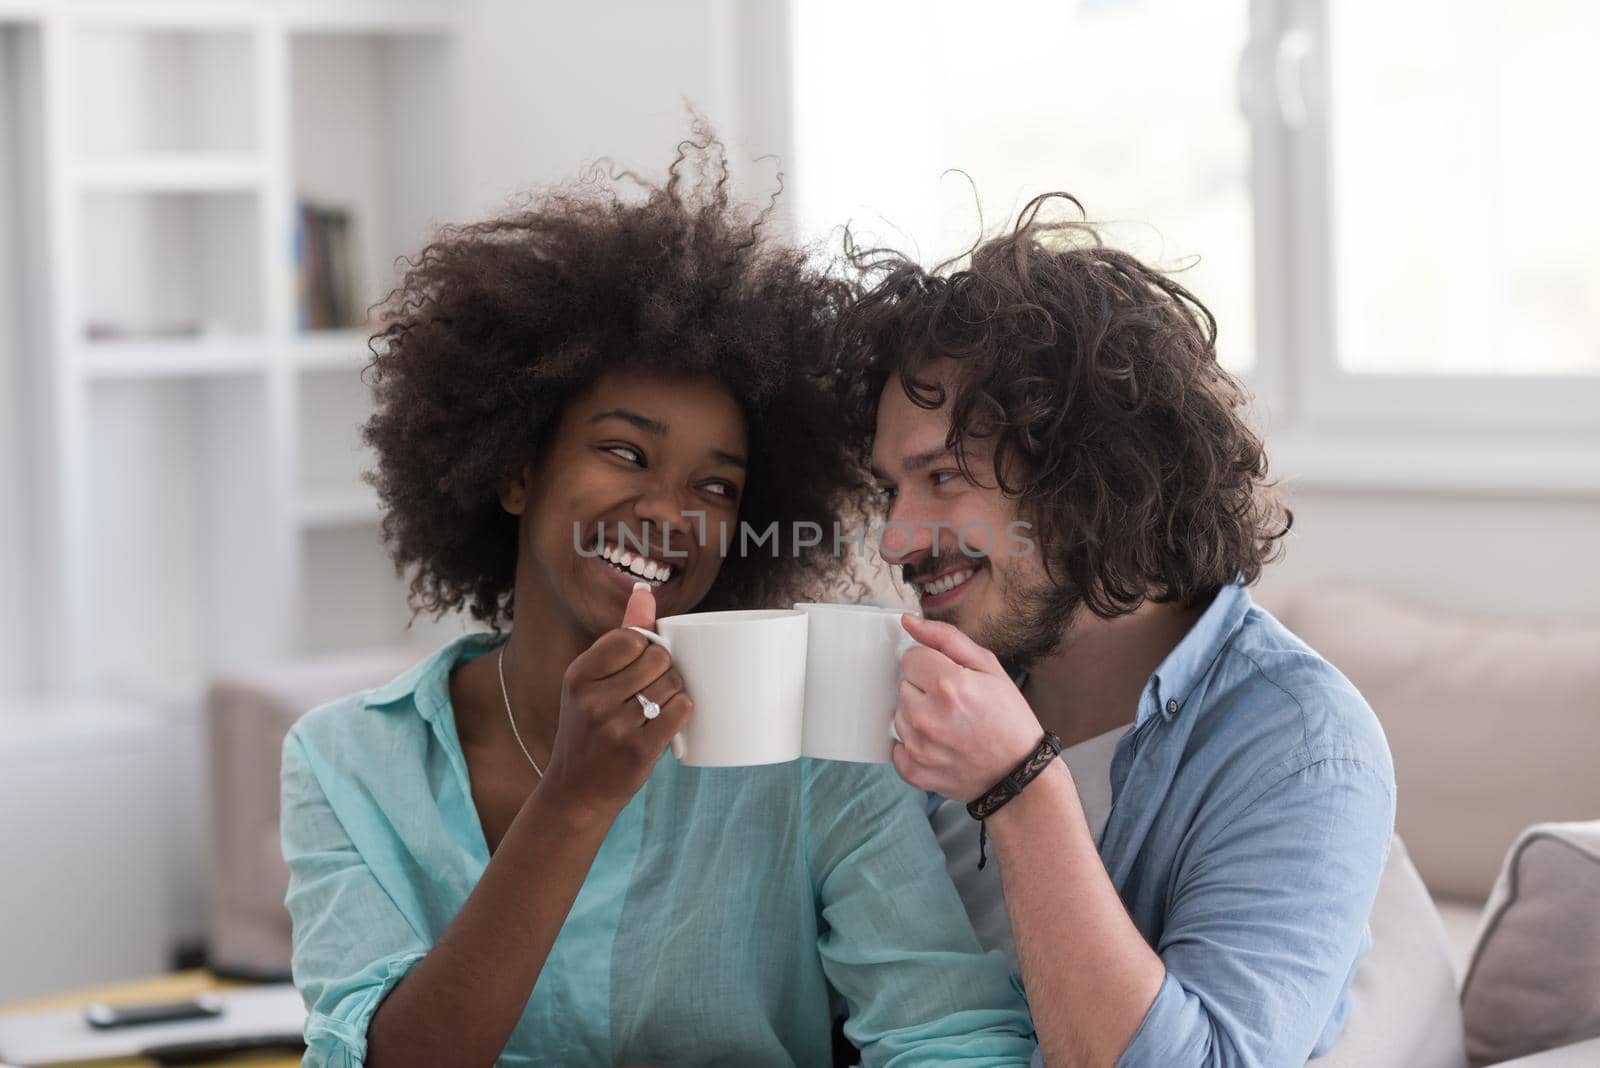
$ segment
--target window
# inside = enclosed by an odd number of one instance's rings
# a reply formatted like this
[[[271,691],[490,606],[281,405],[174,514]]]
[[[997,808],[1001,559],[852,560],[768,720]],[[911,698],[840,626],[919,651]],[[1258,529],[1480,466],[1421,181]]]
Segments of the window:
[[[792,7],[797,213],[801,234],[814,239],[845,222],[930,264],[963,252],[978,233],[978,208],[987,233],[1009,223],[1032,195],[1059,190],[1075,195],[1112,242],[1171,270],[1218,316],[1223,361],[1238,371],[1254,364],[1249,128],[1237,104],[1236,71],[1249,27],[1247,0],[1087,0],[1074,4],[929,2],[846,3],[841,0],[807,0]]]
[[[1062,189],[1078,196],[1111,241],[1178,275],[1218,317],[1223,364],[1250,377],[1273,435],[1434,435],[1491,448],[1483,433],[1517,432],[1492,447],[1580,449],[1576,471],[1600,450],[1600,170],[1600,148],[1587,131],[1600,94],[1600,6],[1581,0],[1413,0],[1392,4],[1311,0],[1085,0],[1072,4],[809,0],[791,5],[796,206],[802,236],[816,238],[843,222],[932,263],[963,251],[977,232],[977,208],[991,233],[1036,192]]]
[[[1600,174],[1600,147],[1589,134],[1600,99],[1600,6],[1583,0],[1409,0],[1396,4],[1333,3],[1327,6],[1335,269],[1340,368],[1361,374],[1490,375],[1600,375]]]

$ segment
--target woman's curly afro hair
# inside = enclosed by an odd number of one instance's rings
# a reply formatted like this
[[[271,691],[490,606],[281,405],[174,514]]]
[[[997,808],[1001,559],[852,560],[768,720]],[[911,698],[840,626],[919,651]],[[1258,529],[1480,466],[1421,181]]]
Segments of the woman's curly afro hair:
[[[712,376],[731,392],[745,413],[750,460],[738,518],[759,533],[778,523],[781,551],[728,555],[702,608],[769,606],[841,582],[849,559],[829,536],[813,547],[789,536],[797,523],[815,523],[828,532],[859,489],[837,411],[822,384],[837,320],[852,293],[845,281],[811,265],[803,251],[763,239],[772,204],[756,214],[730,200],[727,151],[701,123],[682,144],[663,186],[593,168],[578,182],[546,192],[507,215],[441,230],[412,263],[380,309],[384,328],[373,339],[368,375],[376,407],[362,434],[377,456],[376,469],[366,474],[383,504],[383,536],[399,574],[411,571],[410,602],[416,613],[464,610],[497,628],[513,616],[518,520],[498,503],[505,478],[535,462],[564,405],[604,372],[621,369],[659,376]]]
[[[846,247],[866,290],[842,329],[840,380],[844,403],[858,439],[870,440],[880,392],[896,374],[909,399],[927,409],[952,405],[948,444],[966,471],[965,441],[984,438],[992,446],[995,471],[977,474],[1020,501],[1053,579],[1072,586],[1090,611],[1107,618],[1132,610],[1146,599],[1197,606],[1237,579],[1252,583],[1277,552],[1292,519],[1267,481],[1263,442],[1244,420],[1245,391],[1216,361],[1216,320],[1191,293],[1167,275],[1104,243],[1074,197],[1048,193],[1029,202],[1011,231],[976,246],[966,269],[927,271],[892,250]],[[945,359],[956,370],[949,396],[929,379]],[[1054,203],[1071,204],[1078,218],[1046,220],[1042,212]]]

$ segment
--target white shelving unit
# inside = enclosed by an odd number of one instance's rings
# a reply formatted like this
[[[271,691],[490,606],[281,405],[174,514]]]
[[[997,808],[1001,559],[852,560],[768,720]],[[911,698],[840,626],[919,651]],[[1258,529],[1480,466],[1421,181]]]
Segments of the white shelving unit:
[[[393,284],[396,258],[417,252],[435,225],[459,217],[461,196],[455,145],[458,29],[449,3],[370,0],[127,4],[64,0],[8,10],[0,0],[0,25],[21,26],[36,44],[48,311],[37,363],[52,497],[45,529],[48,683],[64,692],[188,698],[216,671],[290,656],[398,644],[428,649],[451,627],[421,620],[408,632],[403,587],[380,544],[376,496],[359,478],[369,461],[358,441],[370,401],[359,375],[369,356],[363,328],[302,332],[297,308],[294,229],[300,200],[336,206],[349,213],[359,305],[375,305]]]
[[[0,603],[0,695],[36,692],[44,687],[44,673],[37,654],[38,612],[47,601],[36,558],[43,533],[39,511],[9,506],[10,502],[35,500],[44,492],[37,455],[38,410],[48,404],[35,375],[31,354],[45,347],[44,291],[37,265],[45,254],[45,234],[38,211],[30,211],[43,194],[39,53],[41,36],[36,23],[9,16],[0,0],[0,503]]]

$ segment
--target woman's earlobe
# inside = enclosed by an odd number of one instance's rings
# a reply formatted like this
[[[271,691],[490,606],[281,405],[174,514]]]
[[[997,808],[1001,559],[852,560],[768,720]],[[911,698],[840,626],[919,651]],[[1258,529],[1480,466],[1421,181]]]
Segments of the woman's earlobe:
[[[527,488],[532,475],[528,466],[524,465],[520,472],[503,480],[499,489],[499,500],[504,510],[511,514],[520,516],[525,510],[527,502]]]

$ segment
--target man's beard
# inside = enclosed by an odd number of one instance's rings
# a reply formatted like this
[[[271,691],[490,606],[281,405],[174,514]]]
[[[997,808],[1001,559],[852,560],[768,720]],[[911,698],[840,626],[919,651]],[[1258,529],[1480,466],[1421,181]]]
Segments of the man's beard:
[[[1027,670],[1040,660],[1056,652],[1064,641],[1082,600],[1074,587],[1045,578],[1035,584],[1013,584],[1009,579],[1000,581],[998,590],[1003,607],[997,618],[979,621],[970,635],[974,641],[992,651],[1006,668],[1013,673]],[[999,572],[991,567],[991,575],[999,579]]]

